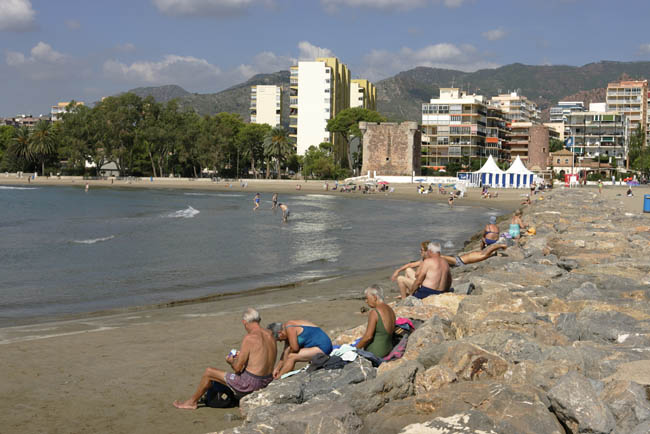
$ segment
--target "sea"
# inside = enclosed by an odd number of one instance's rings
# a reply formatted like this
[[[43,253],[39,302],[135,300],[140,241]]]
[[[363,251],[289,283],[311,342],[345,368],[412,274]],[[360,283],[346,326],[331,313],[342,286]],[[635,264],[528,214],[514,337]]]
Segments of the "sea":
[[[504,212],[496,209],[460,206],[450,209],[445,202],[421,202],[402,200],[360,200],[351,196],[360,193],[320,194],[280,194],[280,201],[289,205],[291,214],[287,223],[282,222],[282,212],[271,209],[271,194],[263,194],[260,209],[253,212],[253,190],[231,192],[148,189],[93,188],[87,192],[80,186],[0,186],[0,328],[70,315],[188,300],[221,294],[228,294],[365,272],[418,259],[420,241],[431,239],[441,241],[444,252],[452,253],[462,249],[465,240],[482,228],[489,217]]]

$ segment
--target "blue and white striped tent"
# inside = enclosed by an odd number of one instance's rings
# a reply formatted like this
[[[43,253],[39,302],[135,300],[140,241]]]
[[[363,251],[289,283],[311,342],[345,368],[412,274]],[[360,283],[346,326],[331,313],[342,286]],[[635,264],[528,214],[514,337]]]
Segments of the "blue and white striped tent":
[[[475,185],[486,185],[492,187],[505,187],[507,182],[506,173],[497,166],[491,154],[486,162],[477,172],[473,172],[472,180]]]
[[[536,175],[525,167],[519,156],[517,157],[510,167],[506,172],[506,176],[509,188],[529,188],[531,184],[535,181]]]

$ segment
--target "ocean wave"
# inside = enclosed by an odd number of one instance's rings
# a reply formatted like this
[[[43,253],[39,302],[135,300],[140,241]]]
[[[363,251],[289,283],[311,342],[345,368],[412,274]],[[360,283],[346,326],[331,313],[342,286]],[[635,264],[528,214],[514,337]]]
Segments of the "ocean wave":
[[[197,196],[208,196],[208,194],[204,193],[184,193],[184,195]]]
[[[0,186],[0,189],[11,190],[34,190],[39,189],[36,187],[23,187],[5,186]]]
[[[443,246],[445,248],[452,248],[454,247],[454,243],[451,241],[446,241]]]
[[[181,210],[176,211],[172,213],[166,215],[166,217],[171,218],[192,218],[196,216],[200,211],[193,208],[194,207],[188,206],[188,208]]]
[[[73,243],[82,244],[94,244],[100,242],[107,241],[112,239],[116,237],[113,235],[111,235],[107,237],[98,238],[94,239],[78,240],[73,240]]]

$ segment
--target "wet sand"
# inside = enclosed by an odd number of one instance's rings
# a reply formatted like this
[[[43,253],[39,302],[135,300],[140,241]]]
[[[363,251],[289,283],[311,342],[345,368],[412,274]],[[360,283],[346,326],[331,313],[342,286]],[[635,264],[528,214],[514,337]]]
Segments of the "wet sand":
[[[361,290],[374,282],[388,289],[389,296],[397,295],[397,287],[388,279],[393,269],[381,269],[277,290],[222,297],[213,301],[162,308],[143,308],[85,316],[54,322],[0,329],[0,364],[3,368],[3,380],[0,384],[1,432],[10,433],[42,432],[53,433],[154,433],[165,432],[206,433],[238,425],[240,421],[229,421],[223,416],[238,413],[238,409],[200,409],[196,411],[176,410],[171,403],[177,399],[186,399],[192,394],[205,367],[227,368],[224,357],[231,348],[237,348],[245,332],[240,321],[242,311],[249,306],[258,307],[264,323],[294,319],[308,319],[320,325],[332,336],[345,329],[365,323],[366,317],[358,312],[363,305]],[[524,191],[500,191],[498,199],[482,200],[474,189],[464,203],[512,210],[517,207]],[[447,200],[437,194],[421,196],[416,194],[414,186],[397,186],[395,194],[328,193],[349,197],[372,199]],[[650,194],[650,188],[634,188],[635,198],[624,198],[626,187],[606,187],[603,192],[604,198],[621,200],[628,212],[642,213],[644,194]],[[295,183],[249,183],[247,191],[294,193]],[[310,182],[303,185],[301,193],[323,193],[322,183]],[[156,184],[158,188],[197,188],[194,184],[186,186]],[[224,189],[230,187],[209,184],[198,188]],[[591,192],[598,191],[593,187],[585,187]],[[238,184],[231,189],[243,190]],[[0,184],[9,184],[1,177]],[[32,186],[42,184],[38,179]]]

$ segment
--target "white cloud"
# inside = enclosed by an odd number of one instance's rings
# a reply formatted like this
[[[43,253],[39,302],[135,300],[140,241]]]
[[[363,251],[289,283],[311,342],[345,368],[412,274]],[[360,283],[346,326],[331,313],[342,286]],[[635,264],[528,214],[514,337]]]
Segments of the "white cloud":
[[[365,78],[376,80],[410,69],[420,66],[468,71],[473,71],[484,68],[494,68],[500,65],[489,60],[485,54],[479,53],[474,46],[467,44],[458,45],[449,43],[439,43],[415,50],[408,47],[403,48],[396,52],[392,52],[384,50],[373,50],[362,58],[359,73]]]
[[[67,56],[55,50],[48,44],[41,41],[31,49],[29,58],[22,53],[12,51],[8,51],[6,55],[6,61],[9,66],[17,67],[26,64],[33,64],[38,62],[43,63],[56,63],[64,60]]]
[[[65,23],[66,27],[70,30],[77,30],[81,27],[81,23],[78,21],[73,19],[69,19],[65,21]]]
[[[430,5],[436,5],[441,3],[448,8],[457,8],[468,0],[381,0],[321,0],[321,4],[326,10],[331,12],[336,11],[341,7],[371,8],[389,10],[409,10],[424,7]]]
[[[244,12],[250,7],[259,4],[270,6],[273,0],[152,0],[153,5],[161,12],[170,16],[208,16],[219,17],[236,15]]]
[[[222,73],[220,68],[211,64],[206,60],[190,56],[166,55],[160,62],[143,61],[135,62],[129,65],[113,60],[109,60],[104,63],[103,68],[105,75],[112,79],[131,83],[156,85],[167,84],[191,85],[192,83],[203,84],[216,80]]]
[[[21,31],[28,30],[33,27],[35,13],[29,0],[0,0],[0,31],[5,30]]]
[[[334,57],[333,51],[329,49],[316,46],[312,44],[307,41],[302,41],[298,43],[299,53],[299,60],[313,60],[319,57]]]
[[[650,43],[646,44],[641,44],[639,48],[640,53],[645,54],[650,54]]]
[[[499,27],[500,28],[493,29],[482,33],[482,36],[486,39],[490,41],[494,41],[502,39],[507,35],[507,33],[503,28]]]

